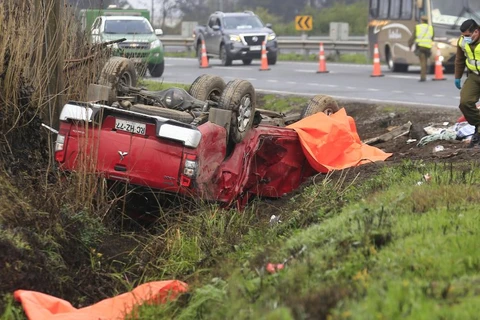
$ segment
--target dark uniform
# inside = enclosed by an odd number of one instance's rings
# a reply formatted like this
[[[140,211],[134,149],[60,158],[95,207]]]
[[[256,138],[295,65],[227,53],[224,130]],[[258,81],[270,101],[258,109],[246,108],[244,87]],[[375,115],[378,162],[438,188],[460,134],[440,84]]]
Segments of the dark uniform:
[[[480,30],[477,25],[477,28],[469,38],[472,39],[474,33],[476,38],[473,42],[465,40],[465,35],[461,36],[458,42],[455,64],[455,74],[456,84],[458,88],[461,87],[459,107],[461,111],[470,125],[475,126],[475,132],[470,145],[472,147],[480,142],[480,136],[479,132],[480,128],[480,110],[476,107],[476,103],[480,100]],[[462,88],[460,84],[460,80],[462,77],[466,67],[468,71],[468,76]]]

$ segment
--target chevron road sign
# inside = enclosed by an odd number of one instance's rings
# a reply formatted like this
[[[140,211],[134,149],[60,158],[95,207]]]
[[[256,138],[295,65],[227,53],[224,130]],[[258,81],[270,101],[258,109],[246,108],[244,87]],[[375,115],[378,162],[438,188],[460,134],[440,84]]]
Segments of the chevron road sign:
[[[313,19],[311,15],[303,15],[299,16],[296,16],[295,19],[295,26],[297,31],[308,31],[312,30],[313,24]]]

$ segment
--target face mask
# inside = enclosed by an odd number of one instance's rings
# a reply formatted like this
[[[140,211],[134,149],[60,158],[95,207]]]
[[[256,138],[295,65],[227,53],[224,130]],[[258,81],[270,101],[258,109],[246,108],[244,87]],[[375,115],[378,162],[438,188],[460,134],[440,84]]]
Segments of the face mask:
[[[472,37],[464,37],[464,41],[468,44],[471,44],[472,42]]]

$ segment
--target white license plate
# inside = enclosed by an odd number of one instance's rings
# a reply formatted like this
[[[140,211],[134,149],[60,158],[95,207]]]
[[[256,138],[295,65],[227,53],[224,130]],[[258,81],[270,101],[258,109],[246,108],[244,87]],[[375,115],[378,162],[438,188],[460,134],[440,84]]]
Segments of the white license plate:
[[[250,51],[260,51],[261,50],[261,46],[251,46],[250,49]]]
[[[146,124],[139,123],[131,121],[116,119],[115,126],[116,129],[133,133],[145,135],[146,133]]]

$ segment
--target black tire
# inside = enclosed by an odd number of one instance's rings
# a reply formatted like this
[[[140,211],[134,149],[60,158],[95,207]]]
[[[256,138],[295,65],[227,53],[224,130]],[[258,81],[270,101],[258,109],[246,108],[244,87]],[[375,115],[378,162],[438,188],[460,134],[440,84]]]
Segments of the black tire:
[[[272,56],[267,58],[268,62],[268,65],[275,65],[277,61],[277,56],[276,54]]]
[[[148,64],[148,69],[150,73],[151,76],[155,78],[160,77],[163,75],[165,65],[163,60],[160,64]]]
[[[316,95],[308,101],[307,105],[303,109],[300,116],[300,119],[307,117],[320,112],[330,115],[336,112],[340,109],[335,99],[327,95]]]
[[[252,63],[252,59],[242,59],[243,64],[246,65],[250,65]]]
[[[232,143],[238,143],[242,141],[252,126],[255,114],[256,100],[255,91],[253,85],[249,82],[245,80],[236,79],[229,82],[226,87],[221,96],[219,104],[219,108],[232,111],[232,115],[229,138]]]
[[[204,101],[210,100],[218,103],[223,92],[226,86],[225,82],[221,77],[213,75],[204,74],[196,78],[190,87],[188,93],[195,98]]]
[[[387,65],[390,71],[395,72],[407,72],[408,70],[409,65],[408,64],[396,63],[394,62],[390,49],[387,49],[386,54],[386,59]]]
[[[118,92],[123,92],[122,87],[137,87],[137,75],[135,66],[133,62],[129,59],[121,57],[111,57],[104,66],[101,72],[98,84],[110,87]]]
[[[155,106],[139,104],[134,104],[136,105],[131,106],[129,110],[132,111],[146,114],[150,115],[157,116],[179,121],[185,123],[190,123],[193,121],[194,117],[190,114],[186,112],[171,109]]]
[[[226,48],[224,44],[222,44],[220,48],[220,58],[222,65],[227,66],[231,66],[232,64],[232,60],[228,55]]]

